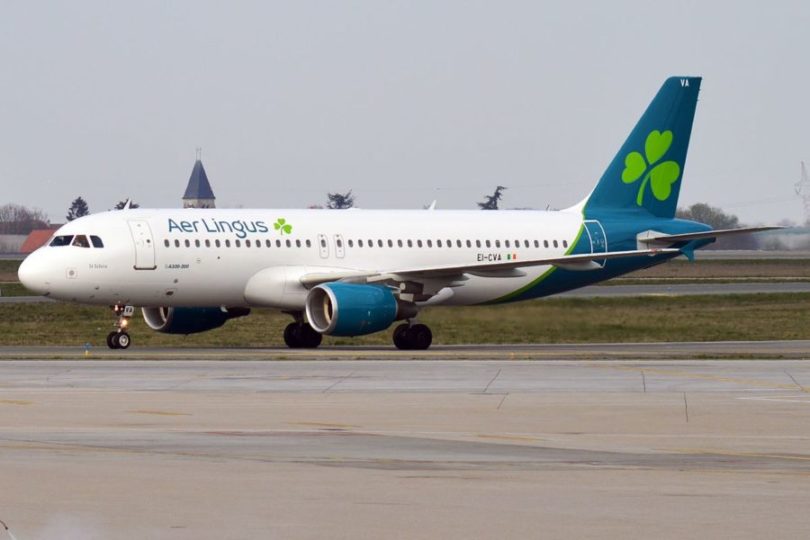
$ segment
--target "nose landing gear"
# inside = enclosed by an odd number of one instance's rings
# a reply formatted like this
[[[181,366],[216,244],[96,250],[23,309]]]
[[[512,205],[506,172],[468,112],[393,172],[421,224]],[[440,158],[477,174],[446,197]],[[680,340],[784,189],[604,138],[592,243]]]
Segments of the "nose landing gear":
[[[112,307],[114,312],[118,318],[115,324],[116,330],[108,334],[106,340],[107,346],[111,349],[127,349],[131,343],[131,339],[127,331],[129,320],[134,315],[134,306],[121,306],[117,305]]]

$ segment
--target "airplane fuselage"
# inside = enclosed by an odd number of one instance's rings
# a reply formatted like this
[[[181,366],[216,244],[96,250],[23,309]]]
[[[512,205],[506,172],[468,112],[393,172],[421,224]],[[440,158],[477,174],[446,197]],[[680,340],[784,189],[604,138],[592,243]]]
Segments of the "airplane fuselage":
[[[69,245],[43,247],[29,258],[29,267],[39,268],[39,292],[56,299],[92,304],[152,306],[263,306],[291,309],[302,308],[306,290],[297,281],[300,275],[341,271],[378,271],[545,258],[574,253],[587,253],[635,247],[634,233],[611,238],[604,225],[594,220],[583,220],[581,213],[570,211],[543,211],[275,210],[208,209],[147,210],[138,209],[96,214],[68,223],[55,233],[55,237],[73,237]],[[517,299],[515,293],[536,284],[530,296],[543,296],[560,290],[543,290],[541,278],[549,273],[551,266],[533,266],[511,275],[466,275],[463,281],[453,284],[453,294],[441,300],[447,305],[468,305]],[[631,271],[668,258],[641,257],[634,263],[610,261],[601,268],[570,272],[577,276],[564,288],[569,289],[602,280],[609,273]],[[266,288],[281,287],[272,294],[245,294],[252,277],[266,269],[278,269],[279,278]],[[76,236],[98,237],[104,247],[74,245]]]

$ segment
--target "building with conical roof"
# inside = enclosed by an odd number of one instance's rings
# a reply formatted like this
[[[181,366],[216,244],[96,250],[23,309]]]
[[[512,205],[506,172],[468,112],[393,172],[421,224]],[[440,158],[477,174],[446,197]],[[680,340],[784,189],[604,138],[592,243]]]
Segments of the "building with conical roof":
[[[206,172],[200,159],[197,159],[195,163],[189,179],[188,184],[182,199],[184,208],[215,208],[215,197],[209,182]]]

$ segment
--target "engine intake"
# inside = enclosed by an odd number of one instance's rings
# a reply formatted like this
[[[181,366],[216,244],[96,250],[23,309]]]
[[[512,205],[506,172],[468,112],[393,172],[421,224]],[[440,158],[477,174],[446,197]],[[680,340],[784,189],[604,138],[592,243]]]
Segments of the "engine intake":
[[[147,325],[153,330],[164,333],[173,334],[188,334],[204,332],[220,327],[229,319],[248,315],[251,310],[247,308],[195,307],[151,307],[142,309],[142,314]]]
[[[396,320],[414,316],[416,312],[415,306],[399,302],[390,288],[379,285],[369,285],[334,282],[315,286],[308,293],[306,303],[306,311],[309,322],[313,329],[322,334],[340,336],[355,336],[369,334],[386,329]]]

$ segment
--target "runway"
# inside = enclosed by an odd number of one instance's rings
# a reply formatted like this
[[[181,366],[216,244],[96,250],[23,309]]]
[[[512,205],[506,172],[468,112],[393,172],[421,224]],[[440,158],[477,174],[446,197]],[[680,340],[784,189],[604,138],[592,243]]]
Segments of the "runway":
[[[245,361],[223,351],[221,360],[82,360],[78,361],[14,360],[8,348],[0,365],[0,509],[18,539],[53,537],[98,538],[452,538],[802,537],[810,524],[806,511],[810,474],[810,364],[797,360],[562,360],[513,361],[492,346],[482,360],[391,359],[371,349],[365,359]],[[746,343],[724,344],[727,352],[745,350]]]

